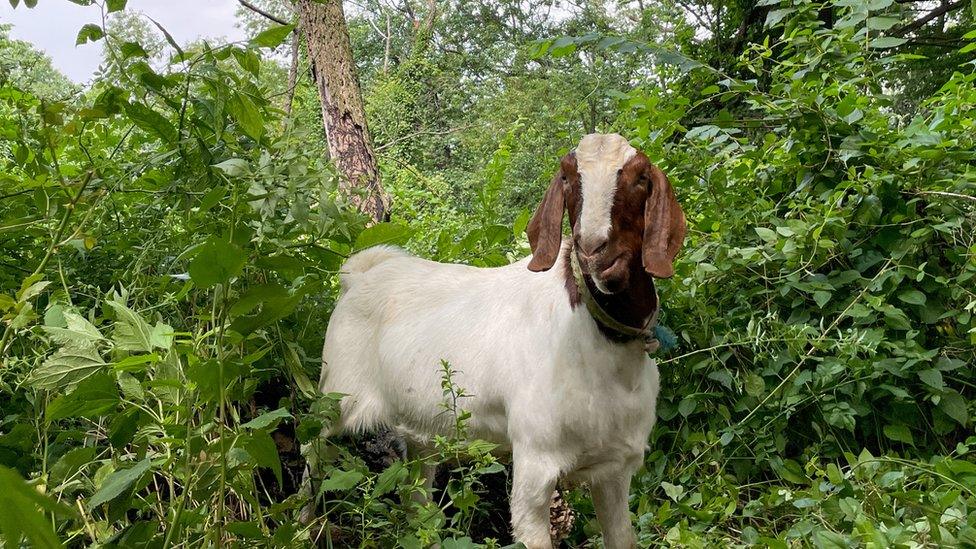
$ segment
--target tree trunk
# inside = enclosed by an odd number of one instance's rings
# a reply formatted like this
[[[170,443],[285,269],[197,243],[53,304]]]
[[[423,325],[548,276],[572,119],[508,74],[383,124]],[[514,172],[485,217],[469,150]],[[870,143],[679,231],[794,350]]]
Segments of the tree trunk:
[[[340,0],[298,0],[298,10],[322,106],[323,120],[331,158],[340,173],[340,189],[346,192],[357,207],[377,222],[387,219],[388,200],[380,182],[375,155],[370,140],[366,124],[364,106],[352,54],[350,41]]]

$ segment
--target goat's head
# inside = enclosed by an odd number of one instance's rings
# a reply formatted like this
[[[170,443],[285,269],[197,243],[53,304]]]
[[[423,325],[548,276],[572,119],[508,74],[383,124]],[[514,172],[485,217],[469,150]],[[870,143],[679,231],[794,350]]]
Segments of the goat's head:
[[[598,290],[608,294],[620,292],[630,285],[631,273],[642,268],[654,277],[665,278],[673,275],[673,262],[682,244],[686,229],[685,218],[667,178],[643,153],[633,148],[622,136],[614,134],[591,134],[584,137],[577,148],[562,158],[560,167],[526,230],[534,254],[528,268],[534,271],[548,270],[555,262],[561,246],[563,212],[568,211],[575,248],[583,271],[591,276]]]

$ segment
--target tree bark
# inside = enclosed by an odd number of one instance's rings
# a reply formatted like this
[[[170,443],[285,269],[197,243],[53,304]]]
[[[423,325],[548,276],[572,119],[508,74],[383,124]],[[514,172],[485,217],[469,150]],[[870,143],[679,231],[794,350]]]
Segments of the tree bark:
[[[355,205],[376,222],[386,220],[389,201],[382,187],[378,172],[376,158],[370,140],[366,123],[364,105],[353,59],[350,41],[340,0],[300,0],[297,4],[302,28],[306,38],[306,44],[321,102],[325,130],[331,158],[340,173],[340,189],[348,194]]]

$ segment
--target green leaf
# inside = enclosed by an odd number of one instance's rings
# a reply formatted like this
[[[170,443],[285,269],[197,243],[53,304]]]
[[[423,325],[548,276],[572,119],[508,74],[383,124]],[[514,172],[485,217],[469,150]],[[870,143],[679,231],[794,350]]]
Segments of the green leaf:
[[[379,475],[373,488],[372,497],[377,497],[385,494],[395,489],[399,484],[405,480],[409,472],[403,461],[399,460],[394,462]]]
[[[90,41],[97,41],[104,37],[104,31],[100,26],[93,24],[86,24],[79,31],[76,38],[76,46],[84,44]]]
[[[125,113],[135,125],[148,133],[156,135],[168,143],[175,143],[177,140],[177,130],[165,117],[149,107],[141,103],[130,103],[125,106]]]
[[[279,409],[269,412],[263,414],[241,425],[242,428],[259,429],[263,429],[275,425],[281,420],[293,417],[286,408],[279,408]]]
[[[327,479],[323,481],[320,487],[320,493],[328,491],[345,491],[350,489],[357,485],[364,476],[358,471],[347,471],[335,469]]]
[[[685,491],[682,485],[678,485],[672,484],[668,482],[661,482],[661,485],[665,492],[667,496],[675,502],[679,502]]]
[[[256,465],[262,467],[271,468],[280,486],[282,482],[282,472],[280,460],[275,443],[271,436],[265,432],[258,431],[252,433],[248,436],[244,438],[244,449],[255,461]]]
[[[766,18],[764,26],[766,28],[771,28],[775,26],[791,14],[795,12],[796,8],[783,8],[769,11]]]
[[[697,405],[697,401],[693,398],[685,397],[679,402],[678,409],[679,413],[684,417],[688,417],[695,409]]]
[[[899,294],[898,297],[901,301],[911,304],[918,305],[924,305],[926,302],[926,295],[920,291],[916,290],[909,290]]]
[[[139,314],[128,307],[123,302],[112,299],[105,302],[114,309],[117,319],[114,326],[113,339],[119,349],[134,351],[150,352],[155,348],[168,349],[172,343],[173,333],[173,328],[158,321],[155,326],[150,326]]]
[[[111,13],[123,10],[126,6],[128,0],[107,0],[106,3],[107,13]]]
[[[964,428],[967,424],[969,419],[968,406],[968,401],[957,392],[953,391],[948,391],[942,395],[938,406],[944,413],[959,423]]]
[[[397,244],[402,243],[409,239],[413,231],[407,226],[391,222],[383,222],[374,225],[365,229],[357,238],[353,247],[353,251],[358,251],[381,244]]]
[[[66,346],[59,350],[28,376],[27,382],[33,387],[45,389],[56,389],[81,381],[96,373],[106,365],[97,350],[90,346]]]
[[[94,342],[105,339],[99,330],[86,319],[80,315],[66,310],[63,314],[68,326],[65,328],[46,326],[42,329],[49,334],[54,341],[62,345],[69,345],[73,344],[79,346],[92,345]]]
[[[778,237],[776,232],[772,229],[761,227],[755,227],[754,230],[758,236],[768,243],[776,242]]]
[[[886,437],[894,441],[906,443],[914,446],[913,437],[908,427],[903,425],[895,425],[889,424],[884,427],[883,431]]]
[[[869,46],[873,48],[884,49],[891,48],[899,46],[907,42],[907,40],[902,38],[885,36],[876,38],[870,42]]]
[[[96,374],[79,383],[77,387],[69,394],[58,397],[48,405],[45,411],[45,421],[50,423],[61,419],[79,417],[94,419],[115,410],[120,402],[118,390],[114,378],[107,374]]]
[[[21,547],[21,538],[26,538],[28,547],[43,549],[51,549],[63,547],[54,530],[51,521],[42,512],[48,512],[63,516],[75,516],[74,510],[67,506],[57,502],[42,494],[35,488],[23,480],[18,473],[0,465],[0,529],[5,541],[5,547],[12,548]]]
[[[249,171],[249,165],[246,160],[238,158],[231,158],[214,165],[217,168],[221,170],[230,177],[235,177],[247,174]]]
[[[120,47],[120,52],[124,61],[133,57],[149,58],[149,55],[139,42],[124,42]]]
[[[232,50],[234,56],[241,68],[247,71],[257,78],[260,72],[260,59],[254,51],[236,48]]]
[[[918,377],[927,385],[935,389],[940,390],[944,389],[944,383],[942,373],[937,369],[926,369],[918,372]]]
[[[874,30],[887,30],[893,27],[899,23],[901,19],[896,17],[880,16],[875,16],[867,19],[866,23],[868,28]]]
[[[249,97],[240,93],[234,93],[228,102],[226,107],[228,112],[235,120],[242,131],[248,136],[256,141],[260,140],[264,132],[264,121],[260,110]]]
[[[188,267],[189,274],[196,285],[201,288],[208,288],[218,284],[225,283],[242,273],[247,257],[243,250],[235,244],[219,240],[213,239],[201,246]]]
[[[101,486],[89,500],[87,506],[89,510],[93,509],[116,498],[128,489],[146,473],[151,468],[151,460],[149,456],[128,469],[113,471],[104,481]]]
[[[816,303],[818,307],[823,308],[830,300],[832,295],[831,292],[823,291],[815,291],[813,294],[813,298]]]
[[[762,376],[751,372],[747,372],[744,377],[744,387],[747,394],[755,397],[764,393],[765,389],[765,382]]]
[[[251,44],[259,47],[274,48],[278,46],[291,34],[295,27],[294,23],[287,25],[279,25],[273,26],[261,32],[251,40]]]

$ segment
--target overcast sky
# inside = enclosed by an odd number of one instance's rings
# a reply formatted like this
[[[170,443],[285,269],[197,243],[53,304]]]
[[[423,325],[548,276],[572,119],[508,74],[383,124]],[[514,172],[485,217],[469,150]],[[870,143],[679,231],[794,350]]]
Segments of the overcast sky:
[[[52,58],[55,66],[75,82],[82,83],[90,80],[101,58],[101,42],[74,45],[78,31],[85,23],[100,23],[100,9],[96,6],[83,7],[66,0],[39,0],[36,7],[32,9],[26,8],[21,0],[19,8],[12,8],[8,0],[0,0],[0,23],[12,23],[11,37],[17,39],[29,41]],[[242,30],[235,27],[235,14],[238,4],[236,0],[128,0],[126,10],[141,11],[157,21],[172,34],[177,42],[183,44],[201,37],[213,38],[223,37],[233,40],[241,40],[244,36]]]

